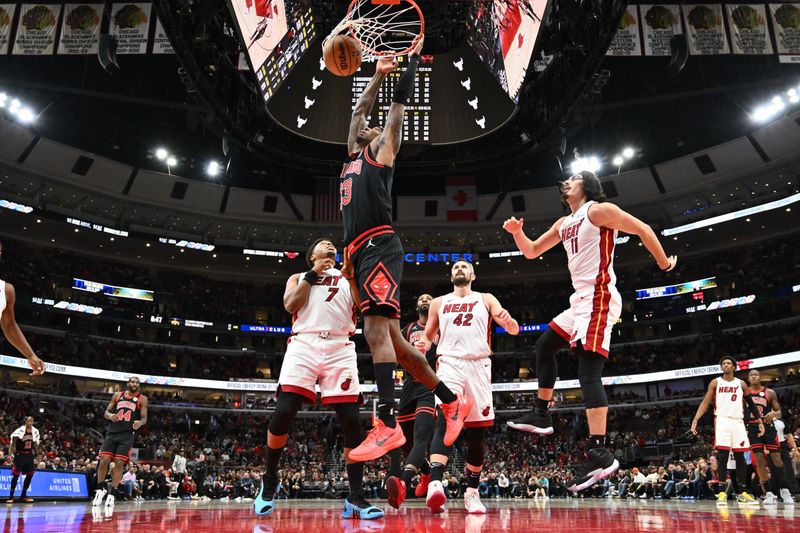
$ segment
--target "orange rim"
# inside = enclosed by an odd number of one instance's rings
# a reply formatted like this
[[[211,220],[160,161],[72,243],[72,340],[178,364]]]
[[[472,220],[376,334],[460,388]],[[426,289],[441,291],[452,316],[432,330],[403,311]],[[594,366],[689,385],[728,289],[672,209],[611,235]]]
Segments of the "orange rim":
[[[377,5],[398,5],[404,1],[412,5],[415,9],[419,17],[420,23],[420,30],[408,48],[400,52],[390,52],[374,50],[364,45],[353,30],[352,25],[349,29],[349,34],[358,41],[362,49],[362,53],[366,52],[372,55],[382,57],[394,57],[404,55],[410,52],[419,42],[424,34],[425,26],[425,21],[421,9],[414,0],[371,0],[371,3]],[[347,13],[350,14],[355,6],[360,0],[351,0]]]

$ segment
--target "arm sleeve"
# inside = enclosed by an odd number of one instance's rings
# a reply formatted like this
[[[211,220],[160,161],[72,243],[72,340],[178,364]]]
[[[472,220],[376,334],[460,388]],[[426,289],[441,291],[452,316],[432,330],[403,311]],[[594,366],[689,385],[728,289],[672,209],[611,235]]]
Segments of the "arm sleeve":
[[[420,55],[414,55],[409,57],[409,64],[406,70],[400,77],[393,93],[393,102],[398,103],[403,105],[407,105],[413,93],[416,74],[416,72],[420,62]]]

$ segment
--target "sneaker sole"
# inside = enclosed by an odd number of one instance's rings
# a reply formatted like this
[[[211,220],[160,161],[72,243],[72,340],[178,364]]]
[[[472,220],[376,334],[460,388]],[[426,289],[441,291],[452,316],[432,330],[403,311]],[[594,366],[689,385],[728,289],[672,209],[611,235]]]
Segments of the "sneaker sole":
[[[444,493],[438,491],[430,495],[426,500],[426,505],[434,512],[441,512],[446,502],[446,497]]]
[[[610,466],[595,474],[588,480],[582,483],[568,487],[568,490],[576,494],[581,491],[591,486],[615,472],[619,469],[619,462],[615,458],[614,461]]]
[[[544,428],[539,427],[526,424],[518,424],[508,420],[507,425],[513,429],[534,434],[543,435],[550,435],[554,433],[554,429],[552,426]]]
[[[405,495],[401,493],[401,481],[392,475],[387,481],[386,486],[388,494],[388,498],[387,501],[390,506],[396,509],[399,509],[405,499]]]
[[[388,441],[382,446],[379,448],[375,448],[369,453],[360,454],[356,453],[355,449],[351,450],[349,455],[350,459],[356,462],[362,462],[371,461],[381,457],[393,450],[402,446],[406,443],[406,438],[401,432],[398,438]]]

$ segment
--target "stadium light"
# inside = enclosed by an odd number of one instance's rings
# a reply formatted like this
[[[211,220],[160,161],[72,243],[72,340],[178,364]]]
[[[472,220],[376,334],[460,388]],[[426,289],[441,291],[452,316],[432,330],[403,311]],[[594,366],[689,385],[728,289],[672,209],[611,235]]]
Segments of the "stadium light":
[[[613,162],[614,165],[619,167],[620,166],[624,163],[624,158],[621,156],[618,155],[614,157]]]
[[[220,164],[216,161],[211,161],[207,163],[206,170],[206,174],[211,177],[214,177],[218,175],[220,170]]]
[[[173,156],[168,156],[166,160],[166,163],[168,167],[171,167],[177,165],[177,159]]]
[[[631,147],[627,147],[623,150],[622,154],[625,159],[631,159],[633,158],[635,154],[635,150]]]
[[[583,158],[578,158],[571,163],[570,167],[572,174],[576,174],[584,170],[587,170],[591,172],[596,173],[602,168],[602,164],[600,160],[597,156],[590,156]]]
[[[18,110],[17,116],[20,122],[24,124],[29,124],[35,121],[36,116],[30,108],[25,107]]]
[[[169,155],[166,149],[162,147],[160,147],[155,150],[155,155],[157,159],[162,161],[166,159]]]

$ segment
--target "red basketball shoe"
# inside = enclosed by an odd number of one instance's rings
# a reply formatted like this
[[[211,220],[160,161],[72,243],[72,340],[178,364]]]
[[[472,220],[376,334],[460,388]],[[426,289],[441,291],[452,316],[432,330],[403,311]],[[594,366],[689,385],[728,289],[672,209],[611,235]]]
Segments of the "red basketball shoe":
[[[415,497],[422,497],[426,495],[430,479],[430,474],[421,474],[419,482],[415,490]]]
[[[472,407],[473,403],[472,399],[461,394],[457,394],[457,400],[447,404],[440,404],[446,419],[446,429],[443,441],[446,447],[453,444],[463,429],[465,419],[468,415]]]
[[[370,461],[379,458],[394,449],[400,447],[405,444],[406,439],[399,423],[393,428],[387,428],[380,419],[377,419],[372,429],[368,434],[364,441],[358,446],[350,451],[349,456],[351,460],[358,462]]]

